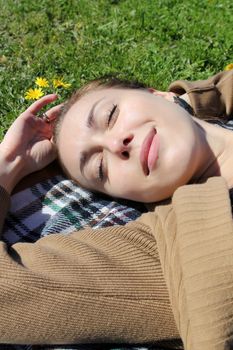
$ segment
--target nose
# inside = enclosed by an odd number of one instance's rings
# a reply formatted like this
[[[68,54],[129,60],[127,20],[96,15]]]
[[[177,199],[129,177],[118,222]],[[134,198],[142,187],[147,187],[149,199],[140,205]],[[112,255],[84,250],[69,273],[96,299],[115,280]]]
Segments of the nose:
[[[130,157],[131,147],[131,143],[133,139],[133,135],[131,134],[124,135],[121,137],[122,136],[114,137],[115,136],[109,134],[105,139],[104,141],[103,148],[114,154],[116,154],[120,156],[120,157],[124,159],[128,159]]]

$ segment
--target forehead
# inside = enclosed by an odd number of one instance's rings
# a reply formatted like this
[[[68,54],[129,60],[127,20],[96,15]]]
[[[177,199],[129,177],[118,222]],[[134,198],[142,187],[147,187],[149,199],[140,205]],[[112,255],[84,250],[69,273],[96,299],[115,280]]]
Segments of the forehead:
[[[96,89],[88,92],[76,101],[69,110],[66,117],[79,114],[79,115],[83,115],[84,112],[88,111],[91,107],[97,100],[101,99],[103,102],[109,98],[116,100],[119,102],[124,98],[128,98],[133,97],[136,95],[141,94],[145,95],[146,89],[141,89],[119,88],[115,87],[109,88],[104,88],[100,87]]]
[[[75,114],[77,117],[77,114],[81,115],[85,112],[89,110],[96,101],[100,99],[102,100],[113,97],[116,93],[119,97],[121,94],[122,89],[104,88],[97,88],[97,89],[90,91],[86,93],[77,100],[71,107],[67,113],[67,116],[71,116]]]

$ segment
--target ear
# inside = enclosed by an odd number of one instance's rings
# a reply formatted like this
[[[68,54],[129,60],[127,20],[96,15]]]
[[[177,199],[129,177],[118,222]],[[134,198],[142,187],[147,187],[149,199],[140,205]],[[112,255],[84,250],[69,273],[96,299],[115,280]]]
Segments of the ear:
[[[154,95],[162,97],[171,102],[174,102],[174,98],[176,95],[176,94],[172,92],[160,91],[153,88],[148,88],[148,91],[154,94]]]

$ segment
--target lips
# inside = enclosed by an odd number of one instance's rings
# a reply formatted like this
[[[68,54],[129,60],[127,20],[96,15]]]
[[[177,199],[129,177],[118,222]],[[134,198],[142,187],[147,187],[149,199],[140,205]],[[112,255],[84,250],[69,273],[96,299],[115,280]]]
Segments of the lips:
[[[158,150],[158,143],[156,135],[157,135],[156,129],[153,128],[147,135],[142,144],[140,155],[140,160],[143,170],[144,174],[147,176],[149,175],[157,158]]]

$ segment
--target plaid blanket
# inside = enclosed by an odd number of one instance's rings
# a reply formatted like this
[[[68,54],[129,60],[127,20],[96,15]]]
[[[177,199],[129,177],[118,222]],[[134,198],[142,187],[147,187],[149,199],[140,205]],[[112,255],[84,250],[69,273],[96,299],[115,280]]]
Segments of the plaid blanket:
[[[40,183],[12,196],[12,204],[6,221],[3,233],[3,240],[10,245],[20,241],[29,242],[34,242],[39,238],[49,234],[62,232],[66,234],[79,229],[87,227],[99,228],[114,225],[122,225],[137,218],[145,209],[144,205],[123,200],[119,201],[110,200],[105,196],[98,194],[94,194],[77,186],[73,181],[63,179],[60,175],[48,180]]]
[[[54,233],[63,233],[67,234],[75,230],[87,227],[99,228],[114,225],[122,225],[137,218],[145,209],[143,204],[122,200],[112,200],[100,194],[95,194],[81,188],[71,181],[65,179],[61,176],[56,176],[12,196],[11,203],[11,207],[5,222],[3,233],[3,240],[9,245],[19,242],[34,242],[41,237]],[[78,350],[103,349],[120,350],[146,350],[154,348],[152,347],[139,347],[104,345],[90,345],[64,346],[60,347],[56,346],[8,345],[0,344],[0,350],[48,350],[52,349],[57,350]]]

